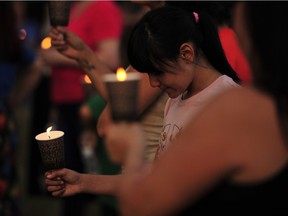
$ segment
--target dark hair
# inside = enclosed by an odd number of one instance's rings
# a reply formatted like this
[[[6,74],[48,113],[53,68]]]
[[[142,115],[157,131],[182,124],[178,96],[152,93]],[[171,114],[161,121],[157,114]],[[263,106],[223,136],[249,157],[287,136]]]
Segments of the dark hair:
[[[288,65],[287,55],[288,45],[288,29],[287,25],[288,15],[288,2],[245,2],[245,13],[246,24],[253,48],[251,66],[253,70],[253,81],[256,87],[257,87],[274,97],[279,113],[279,120],[282,124],[282,128],[287,132],[288,128],[288,89],[287,85],[288,81],[288,71],[287,73]]]
[[[216,26],[220,26],[225,25],[232,27],[232,22],[231,24],[232,18],[232,10],[236,2],[232,1],[196,1],[192,0],[194,1],[166,1],[166,5],[175,7],[183,9],[191,13],[192,11],[197,12],[199,13],[204,12],[210,15],[215,23]]]
[[[186,42],[192,42],[194,46],[196,58],[201,54],[205,54],[204,55],[212,66],[221,73],[231,77],[234,81],[239,82],[239,78],[228,62],[222,47],[219,37],[217,29],[207,14],[203,13],[199,13],[199,20],[196,24],[195,18],[192,12],[190,13],[181,9],[168,6],[165,6],[149,12],[140,20],[133,30],[128,43],[128,57],[132,66],[139,71],[156,74],[161,74],[161,67],[166,64],[165,62],[176,62],[179,56],[179,49],[182,44]]]

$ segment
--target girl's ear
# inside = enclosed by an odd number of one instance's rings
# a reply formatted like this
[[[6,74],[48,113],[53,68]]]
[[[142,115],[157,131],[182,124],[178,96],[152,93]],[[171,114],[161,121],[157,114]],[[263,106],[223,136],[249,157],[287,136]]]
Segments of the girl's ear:
[[[185,63],[190,63],[194,62],[195,56],[194,48],[193,48],[191,44],[187,43],[183,43],[180,47],[179,51],[180,55],[181,58],[187,62]]]

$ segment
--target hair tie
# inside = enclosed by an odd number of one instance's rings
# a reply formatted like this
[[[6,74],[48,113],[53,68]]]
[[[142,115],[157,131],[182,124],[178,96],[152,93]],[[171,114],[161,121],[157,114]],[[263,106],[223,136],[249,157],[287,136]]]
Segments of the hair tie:
[[[198,23],[199,21],[199,17],[198,13],[194,12],[193,13],[195,20],[195,22]]]

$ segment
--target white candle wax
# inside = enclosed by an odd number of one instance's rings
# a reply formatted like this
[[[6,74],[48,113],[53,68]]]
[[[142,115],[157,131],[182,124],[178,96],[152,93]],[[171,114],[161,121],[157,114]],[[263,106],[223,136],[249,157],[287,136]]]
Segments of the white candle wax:
[[[130,72],[125,74],[127,75],[126,80],[122,81],[119,81],[117,78],[116,74],[112,73],[108,74],[104,74],[102,77],[103,81],[106,82],[117,82],[121,83],[122,82],[131,81],[140,80],[140,76],[138,72]]]
[[[44,133],[38,134],[35,138],[36,140],[41,141],[46,141],[56,139],[61,137],[65,134],[64,133],[63,131],[50,131],[50,139],[47,132],[42,132]]]

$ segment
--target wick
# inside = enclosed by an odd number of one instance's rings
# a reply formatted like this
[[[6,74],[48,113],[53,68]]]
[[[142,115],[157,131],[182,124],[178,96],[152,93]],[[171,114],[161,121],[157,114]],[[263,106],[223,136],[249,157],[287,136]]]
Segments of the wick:
[[[49,140],[51,138],[48,134]]]

